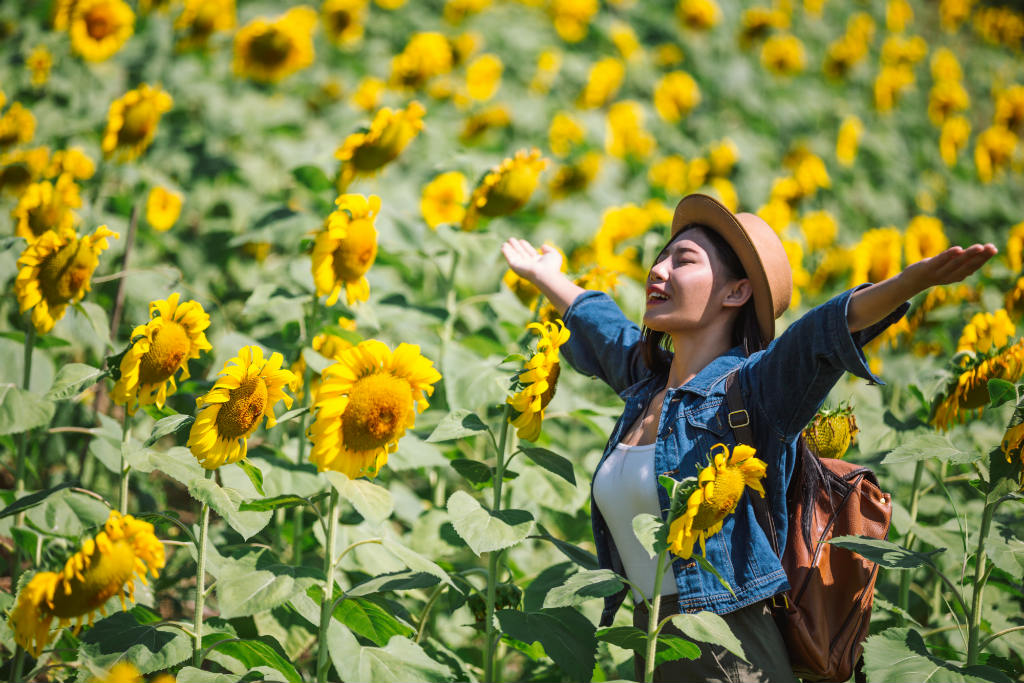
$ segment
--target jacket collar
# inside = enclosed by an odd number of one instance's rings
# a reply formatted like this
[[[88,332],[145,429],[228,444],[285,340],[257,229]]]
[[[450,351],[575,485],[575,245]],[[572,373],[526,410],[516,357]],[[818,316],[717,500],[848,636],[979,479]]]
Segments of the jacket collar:
[[[684,385],[672,389],[669,391],[686,391],[707,398],[711,393],[725,395],[724,380],[729,373],[738,368],[746,356],[740,346],[735,346],[725,353],[715,358]],[[623,393],[623,397],[630,397],[645,392],[651,394],[663,388],[667,377],[666,373],[658,373],[644,379],[630,387]]]

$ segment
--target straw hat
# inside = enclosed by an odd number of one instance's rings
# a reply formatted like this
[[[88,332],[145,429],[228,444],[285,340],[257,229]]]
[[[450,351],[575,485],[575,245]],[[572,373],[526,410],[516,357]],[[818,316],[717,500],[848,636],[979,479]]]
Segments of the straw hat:
[[[744,268],[752,286],[754,303],[760,328],[766,339],[771,340],[775,335],[774,321],[789,307],[793,288],[791,268],[783,244],[774,230],[761,217],[748,213],[734,214],[716,199],[705,194],[692,194],[683,198],[676,207],[672,223],[672,237],[689,224],[698,224],[710,228],[723,237],[736,253]]]

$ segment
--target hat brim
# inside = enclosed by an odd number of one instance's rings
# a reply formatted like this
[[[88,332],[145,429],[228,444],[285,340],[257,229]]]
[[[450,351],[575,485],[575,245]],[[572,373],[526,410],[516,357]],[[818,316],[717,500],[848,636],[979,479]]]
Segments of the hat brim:
[[[671,239],[680,231],[693,223],[708,227],[723,237],[733,249],[743,266],[752,288],[755,310],[759,326],[767,342],[775,337],[775,321],[773,300],[765,266],[754,244],[744,227],[733,213],[716,199],[705,194],[692,194],[683,198],[678,204],[674,213],[671,229]]]

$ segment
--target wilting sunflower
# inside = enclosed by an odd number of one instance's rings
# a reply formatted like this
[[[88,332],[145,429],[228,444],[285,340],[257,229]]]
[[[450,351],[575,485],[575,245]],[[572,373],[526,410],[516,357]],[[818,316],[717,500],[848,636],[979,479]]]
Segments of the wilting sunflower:
[[[270,83],[279,81],[285,77],[312,64],[314,56],[312,34],[317,18],[316,11],[304,4],[290,9],[284,14],[272,20],[259,16],[240,29],[235,35],[233,69],[237,75],[258,81]]]
[[[706,539],[719,532],[722,528],[725,517],[734,512],[746,487],[750,487],[763,497],[765,493],[761,480],[766,474],[766,463],[754,456],[755,448],[744,444],[736,444],[730,453],[726,445],[719,443],[711,448],[712,462],[698,474],[698,488],[689,496],[684,513],[671,522],[669,533],[669,551],[685,560],[691,558],[694,542],[699,541],[702,555],[706,555]]]
[[[102,532],[84,542],[81,549],[68,559],[61,572],[38,572],[19,592],[17,602],[9,617],[9,623],[14,632],[16,642],[35,657],[39,657],[43,649],[60,631],[50,632],[53,620],[58,619],[58,629],[68,625],[74,620],[76,633],[86,619],[90,626],[97,610],[104,614],[104,605],[111,597],[118,596],[126,610],[126,597],[134,601],[134,577],[147,584],[147,572],[155,579],[165,563],[164,547],[154,534],[152,525],[112,510]]]
[[[45,334],[52,329],[57,320],[62,318],[68,305],[80,301],[90,289],[90,279],[98,263],[99,254],[109,247],[107,237],[120,237],[102,224],[90,235],[79,237],[71,230],[47,231],[27,247],[18,260],[19,271],[15,283],[15,290],[21,313],[32,310],[32,321],[38,334]]]
[[[133,342],[122,358],[119,367],[121,375],[113,387],[112,398],[117,405],[125,405],[130,415],[134,413],[139,405],[155,404],[158,408],[162,408],[168,396],[177,392],[175,374],[181,370],[180,380],[189,379],[188,360],[198,358],[201,352],[212,348],[203,331],[210,326],[209,316],[198,302],[190,301],[179,304],[179,293],[173,293],[165,300],[152,301],[149,306],[150,322],[135,327],[131,335]]]
[[[331,470],[342,472],[350,478],[375,477],[406,431],[414,426],[415,415],[428,407],[427,397],[433,393],[433,385],[442,378],[431,361],[420,354],[420,346],[402,343],[393,352],[380,340],[367,340],[343,352],[339,360],[324,371],[321,386],[314,405],[315,419],[307,434],[313,443],[310,459],[320,471]]]
[[[1024,372],[1024,339],[1018,339],[1016,342],[989,356],[972,356],[965,354],[959,358],[960,372],[946,387],[933,407],[931,423],[939,429],[944,431],[950,429],[955,422],[963,423],[970,414],[980,415],[989,401],[988,380],[997,378],[1012,382],[1018,382]]]
[[[346,301],[349,306],[358,301],[366,301],[369,296],[369,283],[365,275],[374,262],[377,251],[377,233],[373,223],[380,209],[380,198],[374,195],[345,194],[336,199],[337,209],[328,216],[322,229],[316,233],[312,257],[312,270],[317,296],[328,295],[327,305],[332,306],[336,303],[342,290],[346,292]]]
[[[547,160],[541,157],[540,151],[535,148],[528,151],[524,149],[518,150],[513,157],[507,158],[484,175],[471,195],[468,208],[462,222],[462,230],[471,230],[476,227],[480,216],[495,217],[510,214],[525,205],[538,185],[540,174],[548,164]]]
[[[116,153],[119,160],[126,161],[136,158],[144,152],[153,141],[161,116],[171,109],[173,101],[170,95],[159,87],[152,87],[144,83],[136,89],[131,90],[110,105],[107,125],[101,144],[105,157],[109,158]]]
[[[185,0],[184,7],[175,22],[174,27],[179,36],[177,45],[179,49],[202,48],[207,46],[212,35],[216,32],[228,31],[236,26],[236,13],[235,0]]]
[[[335,157],[341,161],[337,182],[340,193],[357,177],[372,174],[397,157],[419,133],[424,127],[422,119],[426,110],[418,101],[413,101],[404,109],[393,110],[387,107],[380,109],[374,117],[369,129],[348,135],[335,153]]]
[[[146,220],[156,231],[166,231],[176,222],[180,214],[182,203],[182,194],[169,190],[161,186],[154,186],[147,197],[146,208]]]
[[[466,177],[458,171],[449,171],[439,175],[427,184],[423,189],[420,204],[420,209],[426,223],[431,229],[435,229],[442,224],[457,224],[461,222],[465,214],[465,204],[467,196]]]
[[[545,409],[554,396],[560,371],[559,356],[559,349],[569,338],[570,332],[560,319],[553,322],[532,323],[527,326],[527,330],[535,330],[540,336],[534,353],[515,380],[522,388],[506,401],[517,414],[509,419],[511,423],[516,429],[518,438],[533,442],[540,434]]]
[[[286,407],[291,408],[292,399],[284,390],[295,378],[292,372],[282,368],[283,356],[275,351],[266,361],[259,346],[250,345],[240,348],[238,356],[227,361],[213,388],[205,395],[197,399],[198,414],[189,434],[187,445],[201,465],[209,470],[241,460],[247,453],[247,440],[265,415],[268,429],[276,424],[274,405],[283,399]]]
[[[79,188],[70,175],[63,174],[53,183],[46,181],[30,184],[10,214],[15,222],[15,234],[31,242],[47,231],[59,232],[72,230],[77,218],[72,209],[82,206]]]
[[[70,13],[69,32],[72,50],[85,59],[91,61],[103,61],[115,54],[131,36],[134,31],[135,14],[129,6],[121,0],[76,0]]]

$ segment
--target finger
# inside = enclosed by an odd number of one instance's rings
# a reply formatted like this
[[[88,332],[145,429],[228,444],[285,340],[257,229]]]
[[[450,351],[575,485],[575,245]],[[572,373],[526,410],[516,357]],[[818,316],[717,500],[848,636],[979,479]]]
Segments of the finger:
[[[516,247],[522,258],[531,258],[535,255],[536,251],[528,241],[523,239],[516,239],[515,241]]]

